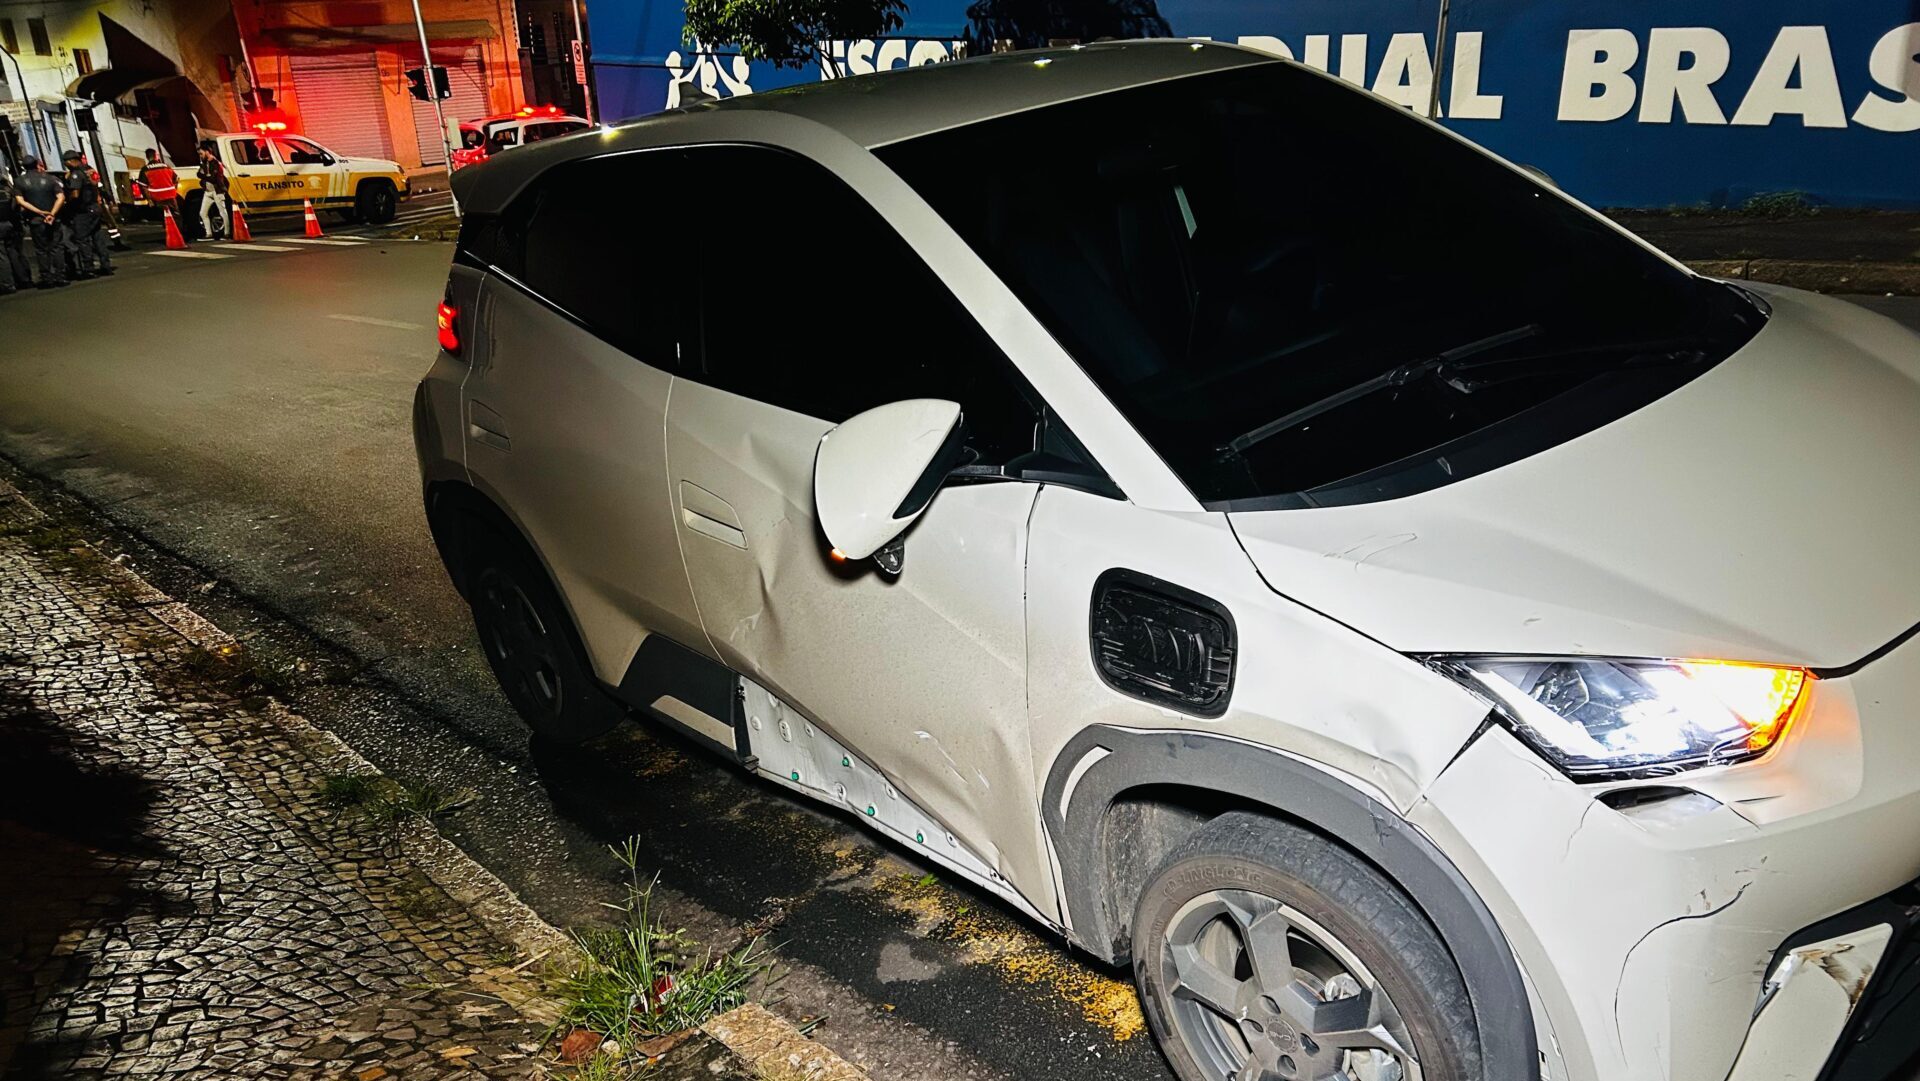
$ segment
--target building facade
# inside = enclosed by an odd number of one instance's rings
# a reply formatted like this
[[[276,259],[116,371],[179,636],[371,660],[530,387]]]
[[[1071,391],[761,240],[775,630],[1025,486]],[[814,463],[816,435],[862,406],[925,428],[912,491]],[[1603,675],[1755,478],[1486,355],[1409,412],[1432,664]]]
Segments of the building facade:
[[[162,5],[135,0],[0,0],[0,117],[0,167],[17,170],[21,158],[30,154],[54,162],[66,150],[78,149],[123,197],[149,150],[160,148],[180,161],[190,154],[197,131],[225,129],[238,121],[229,59],[239,51],[234,21],[225,0],[176,0]]]
[[[1236,42],[1294,58],[1423,113],[1431,106],[1438,67],[1440,122],[1513,160],[1542,169],[1579,198],[1604,207],[1737,206],[1760,194],[1799,192],[1815,204],[1920,209],[1920,4],[1905,0],[1446,0],[1447,26],[1439,34],[1442,0],[1093,0],[1071,5],[1033,0],[912,0],[897,37],[827,43],[831,63],[794,69],[747,62],[723,46],[685,43],[681,4],[667,3],[602,4],[593,8],[594,78],[606,115],[619,118],[673,107],[689,89],[722,98],[824,77],[936,63],[967,50],[1105,37],[1176,36]]]
[[[423,65],[413,6],[406,0],[371,0],[342,3],[331,0],[237,0],[237,11],[255,74],[278,106],[292,116],[293,126],[338,153],[394,160],[407,170],[437,167],[445,163],[444,139],[432,103],[410,96],[404,71]],[[447,66],[452,97],[441,104],[449,122],[513,110],[528,103],[514,0],[422,0],[421,9],[433,64]]]
[[[16,169],[23,155],[54,158],[77,146],[123,192],[149,149],[158,148],[175,164],[192,163],[197,138],[244,127],[263,107],[277,108],[292,127],[340,154],[392,159],[409,171],[439,168],[447,157],[432,103],[410,96],[404,72],[424,63],[411,0],[0,0],[0,168]],[[440,103],[450,123],[542,103],[577,109],[582,95],[570,61],[574,37],[570,0],[420,0],[432,63],[447,67],[452,97]]]

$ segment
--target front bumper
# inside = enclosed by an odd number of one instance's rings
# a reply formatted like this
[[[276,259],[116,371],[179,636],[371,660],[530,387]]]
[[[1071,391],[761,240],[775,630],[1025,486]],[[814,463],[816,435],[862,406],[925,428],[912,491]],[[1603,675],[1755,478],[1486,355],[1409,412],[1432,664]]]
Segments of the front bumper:
[[[1764,1081],[1780,1077],[1805,1077],[1828,1081],[1909,1081],[1920,1074],[1920,884],[1914,884],[1802,931],[1782,946],[1770,967],[1760,1006],[1729,1081]]]
[[[1818,681],[1810,709],[1774,752],[1757,762],[1617,785],[1574,785],[1500,727],[1487,731],[1434,783],[1408,816],[1453,860],[1501,923],[1529,982],[1546,1077],[1588,1081],[1727,1080],[1750,1044],[1762,1047],[1775,1022],[1762,1023],[1765,988],[1786,948],[1831,917],[1898,892],[1920,877],[1920,639],[1912,640],[1849,676]],[[1874,1010],[1863,1000],[1828,1030],[1817,1053],[1763,1074],[1772,1081],[1824,1081],[1824,1062]],[[1888,946],[1896,964],[1905,946]]]

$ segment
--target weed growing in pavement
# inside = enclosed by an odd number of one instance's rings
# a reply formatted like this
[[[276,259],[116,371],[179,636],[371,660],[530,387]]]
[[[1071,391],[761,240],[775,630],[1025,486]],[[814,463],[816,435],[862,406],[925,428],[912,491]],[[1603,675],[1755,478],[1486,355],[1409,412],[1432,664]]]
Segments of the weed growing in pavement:
[[[376,796],[378,775],[362,773],[329,773],[323,779],[319,791],[319,797],[324,804],[337,810],[361,806]]]
[[[471,801],[474,797],[470,791],[457,792],[430,781],[390,783],[382,793],[367,805],[368,816],[376,821],[394,824],[413,818],[435,821]]]
[[[397,782],[382,775],[350,772],[329,774],[323,779],[318,795],[322,802],[335,810],[356,813],[372,823],[391,827],[412,819],[435,821],[472,801],[474,794],[467,790],[455,791],[432,782]]]
[[[589,1029],[629,1050],[649,1039],[680,1033],[747,1002],[756,978],[770,974],[771,966],[759,937],[731,952],[698,947],[682,929],[667,929],[652,908],[653,880],[642,879],[637,837],[610,849],[626,871],[624,901],[609,906],[622,916],[615,926],[580,929],[573,934],[582,955],[572,968],[555,977],[554,989],[563,1006],[557,1029]],[[596,1076],[582,1072],[579,1079]]]

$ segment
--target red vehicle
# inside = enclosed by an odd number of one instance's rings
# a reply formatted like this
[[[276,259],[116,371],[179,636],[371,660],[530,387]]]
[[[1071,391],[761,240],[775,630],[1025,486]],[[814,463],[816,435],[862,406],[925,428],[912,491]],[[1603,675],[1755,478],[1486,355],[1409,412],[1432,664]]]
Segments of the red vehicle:
[[[460,126],[462,145],[454,150],[452,160],[455,169],[487,160],[492,155],[514,147],[580,131],[592,126],[586,119],[563,112],[558,106],[525,106],[517,111],[463,122]]]

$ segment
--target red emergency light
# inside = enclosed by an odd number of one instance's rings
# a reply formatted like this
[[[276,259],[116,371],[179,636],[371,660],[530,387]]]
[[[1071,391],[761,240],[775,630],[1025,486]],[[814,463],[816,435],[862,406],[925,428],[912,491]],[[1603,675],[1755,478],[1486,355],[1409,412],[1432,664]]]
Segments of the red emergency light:
[[[250,113],[248,117],[248,127],[262,134],[285,132],[290,130],[289,116],[277,108],[267,108]]]
[[[556,116],[563,115],[561,110],[557,106],[547,105],[543,106],[525,106],[519,110],[518,115],[522,117],[529,117],[538,115],[545,116]]]

